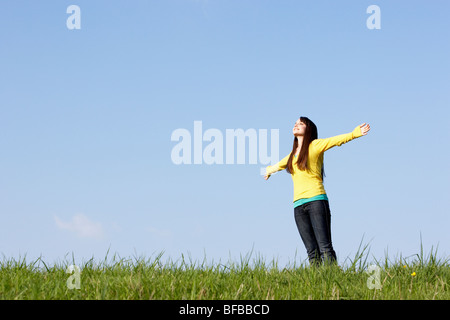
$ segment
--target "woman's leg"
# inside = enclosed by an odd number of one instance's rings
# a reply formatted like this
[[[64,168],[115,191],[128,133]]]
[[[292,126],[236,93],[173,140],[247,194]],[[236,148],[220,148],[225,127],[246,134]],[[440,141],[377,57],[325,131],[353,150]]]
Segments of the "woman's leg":
[[[317,200],[315,201],[309,202],[308,210],[309,212],[311,224],[314,231],[314,235],[317,240],[321,258],[325,262],[336,262],[336,255],[332,245],[331,232],[331,214],[329,206],[328,200]]]
[[[320,255],[319,246],[316,239],[310,217],[309,212],[304,208],[307,203],[300,206],[294,207],[294,215],[297,227],[301,237],[306,249],[310,265],[316,265],[320,263]]]

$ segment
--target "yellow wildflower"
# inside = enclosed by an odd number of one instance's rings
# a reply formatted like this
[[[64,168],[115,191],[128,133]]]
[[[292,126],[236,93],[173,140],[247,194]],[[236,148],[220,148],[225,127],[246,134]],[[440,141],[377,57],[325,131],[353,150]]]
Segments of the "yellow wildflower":
[[[416,272],[414,272],[410,275],[414,277],[415,275],[416,277]]]

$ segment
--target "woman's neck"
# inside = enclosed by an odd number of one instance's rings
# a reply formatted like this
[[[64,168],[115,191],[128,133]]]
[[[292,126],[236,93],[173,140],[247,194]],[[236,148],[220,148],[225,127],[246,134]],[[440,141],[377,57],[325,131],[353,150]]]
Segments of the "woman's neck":
[[[295,151],[296,154],[300,152],[303,142],[303,136],[296,136],[298,142],[297,149]]]

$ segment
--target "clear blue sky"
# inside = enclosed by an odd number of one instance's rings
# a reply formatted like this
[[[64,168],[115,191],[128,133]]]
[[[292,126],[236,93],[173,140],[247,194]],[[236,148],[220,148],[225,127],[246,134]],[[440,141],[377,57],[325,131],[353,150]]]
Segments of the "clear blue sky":
[[[254,250],[269,260],[276,257],[281,265],[308,258],[294,221],[292,178],[282,171],[265,181],[259,174],[261,164],[208,165],[176,165],[171,161],[172,131],[183,127],[193,133],[194,120],[202,121],[203,131],[213,127],[225,134],[226,129],[279,129],[279,151],[281,159],[292,150],[292,126],[301,115],[317,123],[320,139],[349,132],[364,121],[371,125],[370,134],[325,152],[325,187],[331,205],[333,242],[340,263],[354,254],[363,236],[376,258],[416,255],[420,248],[420,234],[426,251],[438,244],[441,257],[450,255],[449,121],[450,113],[450,5],[448,1],[277,1],[273,0],[61,1],[8,1],[0,2],[0,251],[6,258],[26,255],[29,260],[41,256],[49,263],[74,255],[77,261],[104,258],[108,249],[122,257],[151,256],[165,249],[164,257],[175,260],[183,254],[199,260],[229,261]],[[81,30],[68,30],[66,8],[73,3],[81,8]],[[368,30],[366,8],[374,3],[381,8],[381,30]]]

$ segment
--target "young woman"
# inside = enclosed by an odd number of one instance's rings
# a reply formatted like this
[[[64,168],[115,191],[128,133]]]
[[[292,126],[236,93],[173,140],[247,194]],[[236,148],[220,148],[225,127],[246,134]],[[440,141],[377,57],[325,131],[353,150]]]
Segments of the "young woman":
[[[352,132],[318,140],[318,131],[316,125],[306,117],[299,117],[293,128],[294,140],[292,152],[275,165],[266,167],[265,181],[275,172],[285,169],[292,176],[294,187],[294,215],[297,227],[306,249],[310,264],[315,265],[321,262],[336,262],[336,255],[332,245],[331,234],[331,214],[328,199],[323,184],[324,171],[323,164],[323,153],[334,146],[339,146],[352,140],[367,134],[370,129],[369,124],[364,123],[356,127]]]

